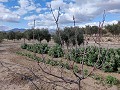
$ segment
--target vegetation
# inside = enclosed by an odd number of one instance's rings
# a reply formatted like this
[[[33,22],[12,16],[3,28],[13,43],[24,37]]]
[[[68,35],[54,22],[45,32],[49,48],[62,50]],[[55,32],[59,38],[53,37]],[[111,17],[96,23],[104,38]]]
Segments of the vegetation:
[[[53,58],[63,57],[64,55],[64,53],[60,45],[56,44],[55,46],[51,47],[48,53],[49,55],[55,57]]]
[[[108,33],[109,32],[113,35],[119,35],[120,33],[120,24],[118,23],[119,24],[108,25],[104,27],[107,29]]]
[[[38,40],[40,43],[44,38],[48,43],[51,39],[51,35],[48,30],[49,29],[43,29],[45,28],[41,29],[31,29],[27,30],[23,33],[24,37],[25,38],[29,40],[33,39],[33,33],[34,35],[34,39]]]
[[[70,44],[71,44],[75,45],[76,41],[75,43],[75,30],[77,33],[77,41],[78,45],[82,45],[80,44],[84,42],[84,39],[83,34],[92,35],[97,34],[99,29],[99,27],[97,26],[86,26],[85,28],[73,27],[66,27],[62,30],[60,30],[60,34],[61,36],[62,42],[66,44],[66,45],[68,48]],[[2,39],[15,40],[15,39],[19,40],[23,38],[28,39],[26,40],[30,40],[33,39],[33,32],[34,34],[34,39],[35,39],[39,41],[40,43],[43,39],[47,40],[48,43],[51,39],[51,35],[48,30],[49,29],[45,29],[43,28],[41,29],[29,29],[23,32],[18,31],[14,32],[16,31],[2,32],[0,32],[0,41],[2,41]],[[112,35],[119,35],[120,33],[120,24],[118,23],[119,24],[107,25],[103,28],[105,29],[100,30],[103,32],[100,32],[104,35],[107,35],[108,33]],[[56,31],[54,35],[53,33],[53,38],[56,43],[59,44],[60,44],[60,40],[58,36],[58,31]]]
[[[107,84],[111,85],[115,85],[119,83],[119,80],[114,77],[109,75],[110,76],[107,76],[105,80]]]
[[[38,40],[40,43],[40,44],[26,44],[24,41],[24,44],[20,47],[23,49],[25,49],[29,51],[34,52],[34,55],[30,54],[32,53],[26,53],[18,52],[16,53],[31,58],[37,61],[39,66],[43,72],[47,74],[57,78],[64,81],[65,82],[71,84],[73,83],[78,85],[78,89],[80,90],[81,88],[81,81],[91,75],[92,72],[97,68],[104,70],[106,72],[118,72],[118,70],[120,67],[120,49],[111,49],[101,48],[100,42],[101,40],[100,39],[102,35],[110,33],[113,35],[120,35],[120,24],[118,23],[119,24],[107,25],[103,30],[103,26],[105,17],[104,16],[106,15],[103,15],[103,21],[101,22],[100,23],[99,27],[95,26],[87,26],[84,28],[80,28],[75,26],[75,18],[73,15],[74,27],[67,27],[62,30],[61,31],[58,24],[60,13],[60,8],[59,8],[57,17],[55,17],[52,9],[50,5],[50,8],[53,15],[57,29],[55,33],[53,36],[54,41],[57,43],[55,46],[51,47],[48,46],[48,44],[41,44],[41,42],[41,41],[45,39],[48,43],[51,39],[51,35],[48,30],[49,29],[35,29],[35,22],[34,25],[34,29],[29,29],[22,33],[20,32],[15,32],[11,31],[4,34],[5,33],[1,33],[0,41],[1,43],[3,39],[13,40],[15,41],[16,39],[19,40],[23,38],[29,40],[33,39],[34,40]],[[49,72],[44,71],[44,70],[39,64],[39,62],[44,62],[42,63],[48,64],[54,66],[60,66],[60,68],[73,69],[73,73],[76,78],[76,80],[72,79],[64,78],[62,74],[62,69],[61,70],[61,76],[57,76]],[[85,46],[86,43],[84,43],[84,37],[86,40],[86,35],[93,36],[94,36],[99,39],[97,42],[97,38],[95,42],[97,45],[98,43],[98,47],[90,46]],[[67,62],[54,60],[52,59],[54,58],[59,58],[64,56],[65,48],[63,48],[64,44],[66,44],[67,48],[67,56],[70,61],[69,60],[70,64],[72,61],[73,65],[72,66],[68,64],[68,60]],[[114,85],[118,83],[118,80],[115,78],[111,76],[107,76],[105,79],[105,81],[107,84]],[[84,69],[84,65],[92,66],[93,67],[93,71],[89,72],[87,72],[89,71]],[[53,58],[51,59],[47,59],[47,61],[44,57],[43,54],[48,54]],[[98,76],[94,78],[101,81],[104,79]],[[35,53],[37,53],[42,54],[42,58],[36,56]],[[79,48],[76,46],[80,45],[79,46],[83,43],[83,47]],[[80,69],[76,63],[81,64],[81,68]],[[75,46],[75,48],[73,47],[69,49],[69,47],[72,43],[72,46]]]
[[[26,56],[32,59],[43,63],[48,64],[52,66],[57,66],[62,67],[69,70],[72,69],[69,64],[62,61],[56,61],[52,59],[47,59],[43,60],[42,58],[35,56],[34,55],[30,53],[21,52],[17,51],[19,52],[15,52],[19,55]],[[109,85],[115,85],[119,83],[119,80],[114,77],[109,75],[110,76],[106,76],[104,79],[104,77],[100,75],[92,74],[91,77],[96,80],[103,84],[105,84],[105,83]],[[79,72],[79,69],[77,65],[74,65],[73,69],[75,72]],[[85,69],[84,71],[84,75],[87,76],[88,74],[88,70]]]
[[[0,35],[3,39],[13,40],[17,39],[15,40],[19,40],[23,38],[28,40],[32,40],[33,38],[33,33],[34,35],[34,39],[38,40],[40,43],[44,38],[48,43],[51,39],[51,35],[48,30],[49,29],[43,29],[45,28],[41,29],[29,29],[23,32],[17,31],[1,32],[0,33],[1,34],[3,35]]]
[[[99,52],[99,48],[97,47],[89,46],[88,48],[87,46],[85,53],[86,51],[86,54],[84,58],[84,64],[90,66],[94,66],[94,65],[98,59],[98,54],[99,56],[99,62],[95,65],[98,66],[102,64],[102,61],[104,61],[104,63],[101,67],[102,70],[106,72],[114,72],[118,71],[118,68],[120,68],[120,48],[118,49],[110,49],[108,50],[104,48],[100,48],[100,54]],[[48,53],[49,55],[55,57],[53,58],[63,57],[64,55],[64,53],[60,45],[58,45],[58,44],[50,48],[49,48],[47,44],[35,44],[33,45],[25,44],[21,46],[22,49],[26,49],[33,52],[35,48],[35,52],[38,53],[43,54],[41,53],[46,54]],[[83,55],[83,50],[84,52],[85,48],[81,48],[76,50],[74,49],[69,53],[71,54],[68,54],[69,59],[75,61],[77,63],[82,63],[83,57],[82,59]]]
[[[4,32],[0,31],[0,43],[4,40],[2,39],[6,39],[6,32]]]
[[[102,28],[101,31],[102,35],[109,33],[111,33],[113,35],[119,35],[120,33],[120,26],[119,22],[116,24],[110,25],[106,25],[103,30]],[[89,25],[85,27],[84,30],[85,34],[91,35],[96,34],[97,34],[99,29],[101,29],[97,26],[89,26]]]
[[[30,58],[37,61],[42,62],[46,64],[48,64],[54,66],[59,66],[65,68],[69,70],[70,68],[69,64],[62,61],[57,61],[49,59],[43,60],[42,58],[35,56],[34,55],[30,53],[20,52],[16,52],[16,54],[29,57]]]
[[[61,14],[60,13],[60,8],[59,6],[58,15],[54,15],[53,9],[52,8],[50,4],[50,9],[53,15],[57,29],[55,33],[54,33],[52,37],[57,44],[55,46],[51,47],[48,46],[48,44],[42,44],[41,41],[45,39],[48,43],[51,39],[51,35],[48,30],[49,29],[35,29],[35,19],[34,22],[34,27],[33,29],[29,29],[24,32],[18,32],[20,31],[14,32],[15,31],[10,31],[6,33],[1,32],[0,35],[0,43],[1,43],[3,39],[13,40],[15,41],[16,39],[19,40],[23,38],[29,40],[36,40],[40,42],[39,44],[28,44],[24,43],[21,47],[23,49],[27,49],[25,50],[32,51],[30,52],[29,53],[21,52],[17,52],[17,54],[19,54],[23,56],[26,56],[34,60],[36,60],[39,67],[45,74],[43,76],[43,78],[45,78],[49,80],[47,81],[52,81],[52,79],[50,79],[46,76],[44,76],[45,75],[47,74],[51,76],[55,77],[60,80],[59,83],[62,82],[63,85],[63,82],[71,84],[76,84],[78,85],[78,89],[81,90],[81,82],[84,78],[85,79],[93,73],[96,68],[100,69],[106,72],[118,72],[118,71],[120,67],[120,48],[116,49],[113,49],[101,48],[100,40],[101,42],[101,36],[106,34],[110,33],[113,35],[120,35],[120,21],[118,24],[108,25],[103,28],[103,26],[105,19],[105,13],[104,11],[102,23],[101,21],[99,24],[99,28],[98,26],[87,26],[84,28],[76,27],[75,24],[76,21],[74,15],[73,17],[74,27],[66,27],[62,30],[60,30],[59,25],[59,18]],[[62,69],[61,70],[61,76],[53,74],[50,72],[46,72],[50,70],[44,70],[40,64],[39,62],[40,62],[51,65],[52,66],[60,66],[58,67],[63,68],[70,70],[70,68],[73,72],[73,75],[77,78],[75,79],[64,78],[63,71]],[[111,85],[115,85],[119,82],[115,77],[109,76],[108,76],[104,79],[100,76],[96,76],[98,75],[94,76],[95,79],[100,81],[105,80],[106,83]],[[97,46],[85,46],[89,43],[84,41],[84,38],[86,41],[86,38],[87,34],[89,36],[94,36],[96,37],[95,44],[99,45]],[[66,62],[61,60],[53,60],[54,57],[55,58],[59,58],[63,59],[64,54],[67,54],[67,59],[70,60]],[[84,65],[91,66],[93,67],[93,69],[90,73],[88,70],[84,69]],[[53,58],[52,59],[48,58],[49,59],[44,58],[44,54],[47,54],[51,56]],[[42,57],[38,57],[35,53],[36,53],[42,54]],[[63,47],[66,43],[67,49],[67,50]],[[83,47],[80,47],[80,46],[83,42]],[[30,53],[34,51],[34,55]],[[79,68],[78,64],[80,64],[81,68]],[[38,86],[32,82],[36,87]],[[53,80],[54,83],[58,82]],[[70,44],[72,47],[73,48],[70,47],[69,49]],[[2,63],[0,64],[3,66],[4,66]],[[108,39],[108,41],[112,41],[110,40]],[[76,47],[79,46],[80,48]],[[32,73],[36,76],[33,72]]]
[[[99,48],[97,47],[89,46],[85,49],[87,50],[84,49],[86,48],[81,48],[77,50],[74,49],[70,52],[69,56],[71,56],[71,60],[73,60],[77,63],[82,63],[83,52],[84,50],[87,52],[84,54],[86,54],[84,58],[84,64],[90,66],[94,66],[94,65],[98,59],[99,58],[99,63],[98,61],[97,66],[101,65],[102,63],[102,61],[104,61],[103,65],[101,67],[103,68],[100,68],[106,72],[113,72],[118,71],[118,69],[120,65],[120,60],[119,62],[120,58],[120,48],[118,49],[110,49],[108,50],[104,48],[100,48],[100,54],[99,52]],[[99,57],[98,56],[99,54]]]
[[[64,30],[61,30],[60,33],[63,44],[65,41],[65,43],[68,48],[70,44],[73,44],[75,47],[76,42],[75,41],[75,30],[77,34],[77,41],[78,45],[82,45],[80,44],[83,43],[84,39],[83,34],[84,32],[78,27],[73,27],[75,28],[71,27],[65,27]],[[56,31],[56,32],[53,36],[54,41],[58,44],[62,43],[61,42],[58,36],[58,31]]]
[[[32,44],[25,44],[21,45],[22,50],[23,49],[28,49],[26,50],[34,52],[35,50],[36,53],[43,54],[47,54],[49,50],[48,44],[36,44],[30,45]]]
[[[3,40],[3,37],[1,31],[0,34],[0,44]]]

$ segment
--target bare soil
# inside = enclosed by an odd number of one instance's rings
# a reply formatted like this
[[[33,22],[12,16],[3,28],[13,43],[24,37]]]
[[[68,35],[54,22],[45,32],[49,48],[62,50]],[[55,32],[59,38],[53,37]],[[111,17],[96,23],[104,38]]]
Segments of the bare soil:
[[[0,45],[0,90],[36,90],[38,89],[34,86],[36,85],[41,90],[68,90],[64,88],[59,86],[56,86],[52,84],[48,83],[44,81],[44,80],[48,81],[46,79],[42,77],[42,75],[46,75],[47,76],[51,79],[53,80],[57,80],[58,79],[53,77],[45,74],[39,69],[39,67],[36,62],[24,56],[22,56],[18,55],[14,52],[22,50],[20,49],[20,45],[23,43],[20,41],[15,42],[11,41],[5,41],[1,44]],[[86,78],[88,79],[83,80],[81,84],[82,90],[120,90],[120,89],[118,86],[114,86],[110,87],[107,85],[102,86],[104,85],[97,83],[99,82],[95,80],[90,77]],[[56,75],[60,75],[61,74],[60,71],[61,69],[58,67],[53,67],[49,65],[45,65],[41,63],[40,65],[46,70],[52,70],[52,73]],[[120,80],[120,74],[114,73],[105,73],[99,70],[98,69],[95,73],[99,74],[103,76],[111,75],[116,77],[116,78]],[[65,68],[64,72],[64,76],[68,78],[76,79],[76,78],[70,70],[66,70]],[[59,84],[65,87],[70,89],[71,90],[76,90],[77,86],[73,84],[68,84],[62,83],[64,84]],[[40,77],[40,78],[35,77],[31,71],[29,70],[32,70],[36,75]],[[89,71],[90,69],[91,71],[92,67],[89,67],[85,66]]]

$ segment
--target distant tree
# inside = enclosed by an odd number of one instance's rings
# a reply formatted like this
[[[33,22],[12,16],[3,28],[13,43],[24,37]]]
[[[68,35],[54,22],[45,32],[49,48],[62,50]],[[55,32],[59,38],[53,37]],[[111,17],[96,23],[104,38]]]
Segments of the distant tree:
[[[59,30],[61,37],[63,43],[64,41],[67,46],[67,49],[71,43],[72,44],[75,46],[76,42],[75,41],[75,29],[77,32],[77,41],[78,43],[76,44],[81,45],[79,44],[83,43],[84,40],[83,35],[84,32],[78,27],[73,27],[75,28],[71,27],[65,27],[64,30],[60,30],[60,32]],[[58,33],[56,30],[56,32],[53,36],[54,41],[59,44],[61,43],[59,37],[58,38]]]
[[[33,37],[33,31],[30,29],[26,30],[23,34],[23,37],[27,39],[27,40],[31,40]]]
[[[43,35],[45,40],[48,42],[51,40],[51,35],[48,30],[49,29],[43,29],[42,32]]]
[[[90,35],[91,35],[91,26],[87,25],[89,26],[86,26],[84,30],[85,34]]]
[[[102,35],[105,34],[107,34],[108,31],[106,29],[102,29]]]
[[[3,37],[3,32],[0,32],[0,44],[3,40],[4,36]]]
[[[48,43],[51,39],[51,35],[48,30],[49,29],[43,29],[45,28],[41,29],[31,29],[27,30],[23,33],[23,37],[29,40],[33,39],[33,30],[34,32],[34,39],[38,40],[40,43],[44,38]]]
[[[114,25],[109,25],[105,26],[105,29],[109,30],[107,31],[114,35],[119,35],[120,33],[120,25],[118,24],[112,24]]]
[[[98,26],[92,26],[90,30],[91,30],[91,34],[97,34],[98,32]]]
[[[74,34],[74,36],[70,37],[72,38],[72,42],[74,46],[76,44],[75,40],[75,30],[76,30],[77,36],[77,44],[80,46],[84,41],[84,36],[83,35],[84,33],[82,29],[78,27],[74,27],[73,29],[72,27],[72,33],[74,33],[73,36]]]
[[[11,31],[7,33],[7,39],[10,40],[15,40],[15,32],[13,31]]]
[[[84,33],[88,34],[89,35],[97,34],[98,32],[98,28],[99,30],[98,26],[89,26],[89,25],[84,28]]]
[[[44,37],[40,29],[36,29],[34,30],[35,34],[35,39],[39,41],[40,43],[44,38]]]
[[[43,29],[45,28],[41,29],[35,29],[35,39],[41,42],[44,38],[48,43],[51,39],[51,35],[48,30],[49,29]]]
[[[107,25],[106,27],[105,25],[105,29],[107,29],[110,33],[114,33],[114,32],[111,25]]]
[[[15,32],[15,39],[19,40],[24,37],[23,36],[23,35],[20,31],[16,31],[18,32]]]
[[[120,26],[117,24],[113,24],[112,29],[114,33],[114,35],[119,35],[120,31],[120,27],[119,29]]]
[[[69,27],[65,27],[62,35],[61,34],[62,40],[64,40],[67,47],[67,49],[70,43],[70,39],[69,41],[71,35],[71,31]]]
[[[54,42],[60,45],[61,45],[61,42],[59,37],[58,36],[60,32],[60,34],[62,38],[62,33],[61,29],[58,34],[58,31],[57,31],[53,34],[53,38]],[[63,41],[62,40],[62,42],[63,42]]]

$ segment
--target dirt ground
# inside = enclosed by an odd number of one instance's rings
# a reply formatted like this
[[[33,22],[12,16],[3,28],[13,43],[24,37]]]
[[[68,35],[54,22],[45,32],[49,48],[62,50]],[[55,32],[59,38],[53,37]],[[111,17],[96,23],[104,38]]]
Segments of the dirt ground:
[[[42,75],[45,75],[39,68],[36,62],[26,57],[22,56],[16,54],[15,51],[20,51],[21,49],[20,50],[21,41],[19,42],[8,41],[4,41],[1,45],[0,43],[0,90],[39,90],[34,86],[37,85],[40,90],[68,90],[64,88],[59,86],[56,86],[52,84],[44,82],[42,79]],[[102,84],[97,84],[97,81],[89,77],[89,78],[86,79],[82,81],[81,86],[82,86],[82,90],[120,90],[117,86],[114,86],[110,87],[106,85],[103,86]],[[41,63],[40,65],[45,69],[47,68],[52,69],[52,73],[57,74],[55,75],[60,75],[59,67],[45,66]],[[114,73],[105,73],[99,70],[98,70],[94,73],[97,73],[103,75],[103,76],[110,75],[114,76],[120,80],[120,74]],[[76,79],[73,74],[70,70],[64,70],[64,76],[67,76],[65,77]],[[69,88],[69,90],[76,90],[77,86],[73,84],[72,85],[68,84],[63,84],[61,85]],[[36,76],[37,74],[41,79],[36,78],[30,70],[33,70]],[[52,79],[55,80],[56,80],[56,78],[48,76]],[[90,69],[92,68],[90,67],[85,67]]]

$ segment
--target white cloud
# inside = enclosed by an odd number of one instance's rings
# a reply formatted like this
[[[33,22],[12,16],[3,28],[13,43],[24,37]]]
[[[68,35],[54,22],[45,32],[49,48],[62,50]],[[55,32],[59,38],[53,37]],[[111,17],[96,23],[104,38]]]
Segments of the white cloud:
[[[7,31],[11,29],[12,28],[2,25],[0,25],[0,31]]]
[[[0,12],[3,13],[10,13],[10,10],[6,8],[3,4],[0,3]]]
[[[5,14],[2,18],[3,21],[12,22],[19,22],[20,16],[12,14]]]
[[[102,8],[100,9],[103,10],[103,9],[107,11],[107,12],[115,13],[116,10],[118,12],[120,9],[120,0],[105,0],[105,1],[97,3],[96,7],[97,6]],[[113,11],[114,11],[115,12],[113,12]],[[119,11],[119,13],[120,13],[120,12]]]
[[[104,26],[105,25],[109,25],[108,24],[110,25],[119,23],[118,22],[117,20],[112,20],[114,21],[105,22]]]
[[[20,16],[15,14],[4,6],[3,4],[0,4],[0,13],[1,11],[0,16],[0,20],[8,22],[18,22],[20,18]]]
[[[49,7],[51,3],[51,7],[54,9],[61,7],[61,9],[67,8],[68,7],[68,3],[67,5],[63,0],[52,0],[51,2],[47,3],[48,8]]]
[[[20,5],[13,7],[17,9],[17,10],[12,13],[14,13],[19,15],[22,16],[26,14],[28,14],[32,12],[33,11],[37,11],[35,12],[40,13],[41,9],[42,9],[40,4],[37,4],[33,1],[35,0],[18,0],[18,4]]]
[[[120,13],[120,9],[116,9],[112,10],[110,10],[107,12],[114,13]]]
[[[84,27],[88,25],[91,26],[99,26],[99,22],[90,22],[92,23],[88,23],[79,25],[79,27]],[[112,20],[114,21],[107,21],[109,22],[105,21],[104,23],[104,27],[106,25],[110,25],[117,24],[119,22],[116,20]]]
[[[8,2],[8,0],[0,0],[0,2]]]
[[[36,19],[40,18],[36,15],[31,15],[33,16],[28,16],[23,19],[25,20],[34,21],[32,20]]]
[[[8,22],[19,22],[20,18],[24,15],[30,13],[28,12],[32,13],[30,12],[35,10],[39,11],[39,8],[37,8],[38,4],[36,6],[33,0],[18,0],[18,4],[20,5],[16,6],[12,6],[11,8],[7,7],[1,3],[0,4],[0,14],[1,12],[0,16],[0,20]],[[6,2],[9,0],[0,0],[0,2]],[[16,10],[11,10],[14,9]]]
[[[42,8],[37,8],[36,11],[38,13],[40,13],[41,9]]]
[[[80,25],[80,24],[89,22],[91,21],[99,15],[102,17],[102,14],[104,10],[106,10],[106,14],[109,13],[120,13],[120,0],[52,0],[51,2],[47,2],[46,5],[47,6],[51,5],[53,9],[53,11],[55,15],[56,18],[57,16],[59,6],[61,9],[61,13],[59,23],[59,25],[63,27],[66,26],[72,26],[73,24],[73,15],[75,16],[76,24],[76,25]],[[0,12],[1,12],[0,16],[0,20],[2,20],[12,22],[18,22],[22,16],[23,19],[28,21],[28,26],[32,26],[31,20],[32,22],[35,18],[37,21],[37,26],[40,27],[47,27],[54,28],[55,26],[55,22],[49,8],[47,7],[42,7],[40,3],[35,3],[35,1],[33,0],[17,0],[18,4],[17,6],[13,6],[14,9],[16,9],[12,11],[11,9],[7,8],[2,4],[0,3]],[[0,2],[7,2],[9,0],[0,0]],[[95,22],[91,24],[96,24],[96,22]]]
[[[51,3],[51,5],[53,9],[53,11],[56,17],[57,17],[57,12],[56,8],[57,10],[60,6],[61,8],[61,12],[60,21],[59,19],[60,26],[72,26],[73,24],[73,15],[75,16],[76,24],[79,25],[83,23],[85,23],[89,21],[91,21],[100,14],[102,19],[102,14],[105,9],[106,11],[106,15],[109,11],[109,13],[120,13],[120,0],[83,0],[85,1],[77,0],[69,0],[71,1],[65,0],[54,0],[48,3],[47,4],[48,7]],[[53,26],[55,25],[50,23],[55,23],[55,22],[51,13],[45,14],[47,13],[45,13],[38,15],[41,17],[39,17],[41,24],[39,24],[39,26],[43,26],[47,25],[49,26],[53,25]],[[96,23],[98,22],[95,22],[91,24],[95,25],[98,24]],[[105,24],[109,23],[113,23],[113,21],[111,22],[105,22]]]

